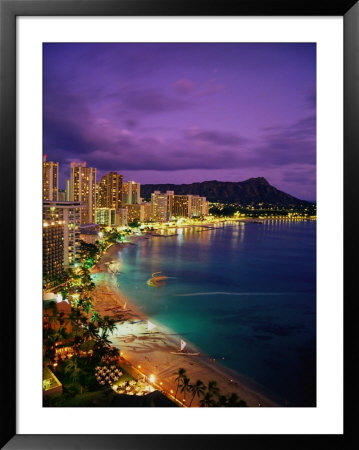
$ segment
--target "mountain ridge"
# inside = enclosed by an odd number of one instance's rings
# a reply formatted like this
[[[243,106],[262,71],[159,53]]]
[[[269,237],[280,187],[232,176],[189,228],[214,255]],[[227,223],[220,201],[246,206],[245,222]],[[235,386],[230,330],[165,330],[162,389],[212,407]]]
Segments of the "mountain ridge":
[[[157,184],[145,184],[141,185],[141,196],[149,200],[151,193],[157,190],[164,192],[168,190],[174,191],[176,195],[184,195],[188,194],[204,196],[210,201],[229,202],[244,204],[256,204],[260,203],[267,204],[272,204],[289,207],[294,207],[312,205],[313,203],[308,201],[299,199],[278,189],[273,186],[263,177],[258,177],[254,178],[250,178],[244,181],[232,182],[212,180],[187,184],[173,184],[169,183]]]

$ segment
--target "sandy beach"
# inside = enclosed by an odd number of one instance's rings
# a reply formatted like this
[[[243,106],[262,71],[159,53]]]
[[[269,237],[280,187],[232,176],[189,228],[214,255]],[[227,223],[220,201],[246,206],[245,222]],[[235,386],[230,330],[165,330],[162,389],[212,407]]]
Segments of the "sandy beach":
[[[114,245],[107,250],[92,271],[97,274],[94,281],[96,286],[92,295],[95,309],[102,315],[107,315],[117,320],[117,329],[111,339],[114,346],[119,348],[124,359],[124,369],[143,374],[148,377],[154,374],[156,387],[171,397],[171,391],[176,392],[175,372],[181,367],[185,368],[188,376],[192,383],[199,379],[206,384],[211,380],[216,380],[222,393],[227,394],[234,392],[250,406],[257,407],[281,406],[265,396],[257,385],[250,380],[225,367],[218,361],[211,359],[201,351],[199,356],[190,356],[171,354],[179,350],[180,336],[160,324],[155,323],[156,327],[149,332],[147,326],[148,317],[127,298],[120,292],[116,277],[108,271],[108,265],[115,259],[117,254],[124,246],[134,244],[147,236],[130,236],[127,243]],[[177,397],[182,403],[189,405],[192,396],[188,391],[185,396],[179,391]],[[200,351],[188,342],[189,352]],[[193,400],[192,406],[199,406],[199,401],[197,397]]]

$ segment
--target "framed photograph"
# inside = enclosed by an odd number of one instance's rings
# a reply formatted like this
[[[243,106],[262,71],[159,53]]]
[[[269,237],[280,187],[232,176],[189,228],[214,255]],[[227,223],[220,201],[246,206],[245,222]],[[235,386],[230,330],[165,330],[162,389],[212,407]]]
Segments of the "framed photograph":
[[[242,445],[246,448],[314,447],[345,448],[355,422],[345,411],[351,403],[350,389],[355,373],[353,340],[348,338],[344,352],[344,330],[353,335],[354,302],[344,304],[343,285],[350,293],[350,279],[343,276],[344,196],[348,205],[355,201],[354,182],[357,166],[358,72],[357,51],[359,7],[354,0],[328,6],[321,2],[290,5],[285,2],[240,2],[236,5],[153,1],[13,1],[1,1],[1,151],[6,210],[13,212],[4,231],[5,277],[8,302],[3,302],[7,318],[3,326],[4,398],[7,413],[2,432],[2,448],[188,448]],[[345,249],[347,259],[356,251],[354,237]],[[347,205],[347,232],[356,219]]]

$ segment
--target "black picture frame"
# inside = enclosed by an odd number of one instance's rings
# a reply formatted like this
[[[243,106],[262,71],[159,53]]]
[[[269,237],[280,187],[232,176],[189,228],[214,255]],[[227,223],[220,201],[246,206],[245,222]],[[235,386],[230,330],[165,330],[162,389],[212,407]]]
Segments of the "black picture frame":
[[[2,368],[1,401],[3,412],[1,424],[1,448],[12,449],[133,449],[234,448],[252,449],[313,448],[324,445],[326,449],[352,448],[350,442],[353,437],[358,414],[351,410],[351,404],[357,404],[354,380],[357,380],[358,334],[355,321],[357,316],[357,301],[354,288],[356,267],[357,233],[354,227],[357,223],[356,204],[356,180],[358,176],[359,130],[359,2],[355,0],[338,0],[334,2],[323,0],[240,0],[234,1],[168,0],[0,0],[0,49],[1,53],[0,142],[1,189],[5,214],[1,220],[2,236],[2,255],[6,255],[6,263],[2,270],[3,282],[1,337],[2,362],[7,364]],[[344,316],[345,326],[345,346],[344,435],[286,435],[284,429],[282,435],[84,435],[16,435],[16,285],[22,281],[16,279],[16,103],[16,16],[113,16],[309,16],[344,16],[344,181],[345,234],[344,251],[347,269],[344,274],[345,292]]]

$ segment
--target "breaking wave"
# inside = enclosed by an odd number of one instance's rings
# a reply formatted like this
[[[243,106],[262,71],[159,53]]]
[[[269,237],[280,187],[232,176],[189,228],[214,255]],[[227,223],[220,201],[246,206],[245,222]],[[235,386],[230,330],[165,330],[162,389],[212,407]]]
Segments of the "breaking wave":
[[[271,296],[276,295],[274,296],[283,295],[299,295],[299,293],[295,292],[233,292],[218,291],[214,292],[202,292],[192,293],[180,294],[176,294],[174,295],[183,297],[192,296],[198,296],[217,295],[221,295],[242,296]]]

